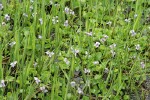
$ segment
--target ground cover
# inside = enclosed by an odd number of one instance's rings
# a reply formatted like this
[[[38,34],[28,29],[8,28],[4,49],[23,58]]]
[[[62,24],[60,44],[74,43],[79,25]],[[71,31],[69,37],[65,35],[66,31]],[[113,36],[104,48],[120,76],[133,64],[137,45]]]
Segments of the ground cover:
[[[150,100],[150,75],[149,77],[150,69],[150,0],[50,0],[1,0],[0,3],[0,99],[3,100],[81,100],[133,100]]]

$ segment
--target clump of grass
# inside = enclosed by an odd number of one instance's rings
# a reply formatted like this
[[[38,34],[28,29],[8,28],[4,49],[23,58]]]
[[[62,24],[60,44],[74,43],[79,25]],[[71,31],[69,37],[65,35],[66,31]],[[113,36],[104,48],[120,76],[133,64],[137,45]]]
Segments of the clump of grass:
[[[0,4],[0,83],[0,99],[28,100],[32,99],[55,100],[74,100],[79,99],[88,100],[92,99],[97,100],[120,100],[118,99],[128,100],[133,98],[138,99],[145,99],[149,89],[145,85],[149,76],[150,56],[150,32],[149,17],[150,9],[148,8],[150,3],[148,0],[128,0],[124,1],[120,0],[100,0],[56,0],[15,0],[9,1],[3,0]]]

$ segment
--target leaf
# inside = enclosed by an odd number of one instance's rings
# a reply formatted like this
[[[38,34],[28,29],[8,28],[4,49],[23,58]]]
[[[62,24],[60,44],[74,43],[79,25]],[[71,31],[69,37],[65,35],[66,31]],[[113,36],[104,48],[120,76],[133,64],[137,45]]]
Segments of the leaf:
[[[101,79],[101,75],[95,75],[94,79]]]
[[[96,55],[96,60],[100,60],[102,57],[102,53],[101,52],[97,52]]]
[[[83,96],[83,100],[89,100],[89,97],[85,96]]]
[[[115,69],[114,71],[115,73],[118,72],[118,69]]]
[[[125,95],[123,96],[124,100],[129,100],[130,99],[129,95]]]
[[[15,80],[14,79],[14,77],[10,76],[6,76],[6,79],[5,80],[10,82],[11,81]]]

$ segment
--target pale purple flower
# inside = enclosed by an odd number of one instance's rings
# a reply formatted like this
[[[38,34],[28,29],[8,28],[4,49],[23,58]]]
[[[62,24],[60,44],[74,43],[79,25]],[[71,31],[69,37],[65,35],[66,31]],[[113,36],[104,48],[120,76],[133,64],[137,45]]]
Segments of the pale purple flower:
[[[144,68],[145,68],[145,63],[144,62],[140,62],[141,67]]]
[[[112,49],[114,49],[116,46],[115,42],[114,44],[110,45],[109,47]]]
[[[17,63],[17,61],[15,61],[11,63],[10,64],[11,67],[15,67]]]
[[[51,0],[50,1],[51,6],[53,3],[53,1]]]
[[[93,64],[95,65],[99,64],[99,61],[94,61]]]
[[[109,72],[109,69],[107,68],[105,68],[104,72],[107,73]]]
[[[111,52],[113,58],[116,54],[116,52],[114,50],[109,51]]]
[[[76,86],[76,82],[73,81],[70,83],[71,87],[75,87]]]
[[[75,57],[79,52],[79,50],[75,49],[74,51]]]
[[[39,64],[36,62],[32,65],[35,67]]]
[[[37,38],[42,39],[42,36],[40,35],[37,36],[39,37]]]
[[[91,32],[87,32],[85,33],[89,36],[92,36],[93,33]]]
[[[41,26],[43,23],[43,19],[41,18],[39,19]]]
[[[32,13],[32,15],[33,17],[37,15],[37,13]]]
[[[72,52],[76,55],[75,56],[79,53],[79,50],[77,49],[73,49],[75,48],[71,47]]]
[[[59,7],[61,5],[59,4],[54,4],[54,6]]]
[[[97,48],[100,46],[100,42],[97,42],[93,45]]]
[[[42,81],[40,80],[36,77],[34,77],[34,79],[37,85],[38,84]]]
[[[134,46],[136,47],[135,48],[136,50],[140,50],[140,45],[138,44]]]
[[[46,86],[42,86],[41,88],[40,86],[40,90],[45,93],[49,91],[44,87]]]
[[[5,18],[8,22],[10,20],[10,16],[7,14],[5,14]]]
[[[23,13],[23,16],[27,17],[29,16],[25,13]]]
[[[124,21],[129,23],[130,21],[130,17],[129,19],[124,19],[126,20]]]
[[[138,15],[136,14],[135,13],[134,18],[137,18]]]
[[[135,36],[136,34],[137,33],[133,30],[130,31],[131,36]]]
[[[103,36],[106,40],[108,37],[108,35],[104,34]]]
[[[65,10],[64,10],[66,14],[69,14],[74,15],[74,11],[67,7],[65,7]]]
[[[44,52],[48,55],[51,53],[48,51]]]
[[[69,14],[70,10],[68,7],[65,7],[65,13],[68,14]]]
[[[3,8],[3,5],[1,3],[0,5],[0,10],[4,9]]]
[[[136,57],[136,55],[132,56],[131,58],[135,59]]]
[[[110,21],[109,21],[105,24],[110,25],[113,23]]]
[[[2,22],[3,27],[5,25],[7,24],[4,22]]]
[[[6,85],[5,86],[5,81],[3,80],[1,80],[0,87],[5,87]]]
[[[52,23],[55,24],[59,22],[58,17],[59,16],[56,16],[52,18]]]
[[[31,4],[30,9],[31,12],[33,10],[33,6]]]
[[[85,51],[85,54],[88,55],[88,53],[89,52]]]
[[[74,15],[74,11],[72,10],[70,10],[70,14],[73,15]]]
[[[81,88],[79,86],[77,91],[79,94],[83,94],[83,92]]]
[[[14,41],[8,44],[11,46],[12,47],[17,43]]]
[[[70,64],[70,61],[66,58],[64,58],[64,62],[68,65]]]
[[[114,50],[116,46],[116,44],[114,43],[108,47],[112,48],[111,49],[110,51],[113,57],[117,54],[116,53]]]
[[[64,23],[64,27],[65,25],[67,28],[68,24],[68,20],[67,19]]]
[[[85,74],[90,73],[90,69],[84,68],[84,72]]]
[[[101,42],[103,43],[107,40],[105,38],[101,38],[100,41]]]
[[[104,33],[103,38],[100,39],[100,40],[103,44],[108,38],[109,37],[105,34]]]
[[[54,52],[52,52],[46,51],[45,53],[50,57],[52,57],[54,54]]]

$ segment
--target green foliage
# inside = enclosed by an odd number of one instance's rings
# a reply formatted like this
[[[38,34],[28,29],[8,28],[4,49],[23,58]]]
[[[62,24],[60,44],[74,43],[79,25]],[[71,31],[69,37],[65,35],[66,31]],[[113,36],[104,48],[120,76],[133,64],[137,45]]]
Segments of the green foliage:
[[[148,8],[150,3],[149,0],[8,0],[2,0],[0,7],[0,82],[0,100],[29,100],[33,99],[52,100],[80,100],[78,99],[87,100],[128,100],[132,99],[132,93],[138,98],[145,98],[147,93],[148,89],[143,86],[149,76],[150,58],[150,16],[149,18],[150,9]]]

